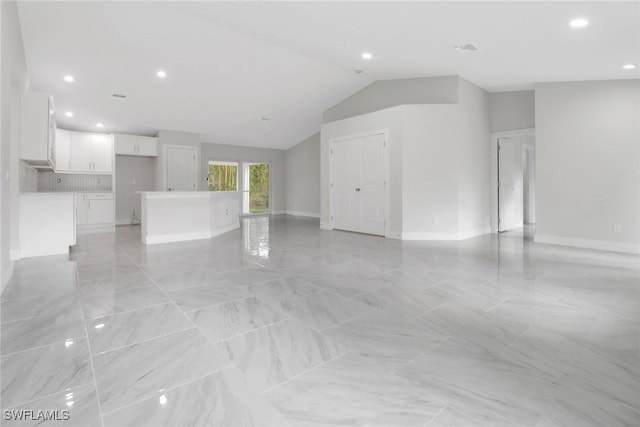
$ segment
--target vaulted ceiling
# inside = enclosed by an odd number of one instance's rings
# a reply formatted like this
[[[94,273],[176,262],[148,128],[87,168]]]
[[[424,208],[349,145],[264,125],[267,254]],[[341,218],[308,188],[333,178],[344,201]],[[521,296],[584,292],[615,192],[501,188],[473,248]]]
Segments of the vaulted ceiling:
[[[532,89],[533,82],[640,78],[640,2],[199,2],[25,2],[19,2],[19,12],[32,90],[53,93],[56,104],[58,124],[63,128],[153,135],[159,128],[198,132],[206,142],[287,149],[319,130],[322,112],[375,80],[442,75],[459,75],[490,91]],[[579,29],[569,27],[569,20],[585,17],[590,25]],[[472,43],[479,48],[476,52],[460,53],[452,47]],[[114,93],[127,95],[127,102],[112,99]],[[639,68],[625,71],[622,64],[633,63]],[[76,81],[67,84],[62,78],[71,74]],[[361,59],[363,51],[373,54],[370,60]],[[157,70],[165,70],[166,78],[157,78]],[[72,119],[60,113],[73,111]]]

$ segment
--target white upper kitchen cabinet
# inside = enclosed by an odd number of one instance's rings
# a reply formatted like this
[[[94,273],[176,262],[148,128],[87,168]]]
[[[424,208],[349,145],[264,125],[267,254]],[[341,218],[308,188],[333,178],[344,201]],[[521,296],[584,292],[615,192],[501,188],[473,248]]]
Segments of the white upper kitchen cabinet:
[[[71,170],[71,132],[61,129],[56,129],[55,144],[55,171],[65,172]]]
[[[70,171],[77,172],[88,172],[92,171],[92,134],[81,132],[71,132],[70,146],[71,148],[71,160],[70,162],[71,166]]]
[[[113,169],[113,141],[111,135],[101,134],[92,134],[92,150],[93,172],[98,173],[112,173]]]
[[[158,139],[155,137],[137,136],[137,141],[138,155],[143,156],[155,157],[158,156]]]
[[[102,174],[111,174],[113,171],[113,140],[110,134],[99,134],[80,132],[70,132],[70,165],[69,172],[76,172]]]
[[[55,138],[55,125],[53,99],[50,95],[42,93],[28,92],[22,92],[20,100],[20,122],[19,131],[20,153],[20,159],[38,168],[50,169],[54,166],[55,158],[54,148]]]
[[[113,134],[114,139],[115,151],[115,155],[136,155],[137,136],[133,135],[119,134]]]
[[[120,155],[138,156],[157,157],[158,153],[158,142],[157,138],[153,137],[142,136],[122,134],[114,134],[115,154]]]

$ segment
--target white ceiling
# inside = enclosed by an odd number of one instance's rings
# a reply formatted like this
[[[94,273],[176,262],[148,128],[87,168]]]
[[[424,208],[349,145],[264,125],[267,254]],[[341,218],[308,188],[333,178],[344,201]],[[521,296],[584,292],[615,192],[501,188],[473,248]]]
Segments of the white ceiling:
[[[636,78],[640,77],[640,2],[202,2],[69,2],[19,2],[19,12],[32,90],[53,93],[60,127],[82,130],[97,130],[94,123],[103,122],[107,132],[154,134],[159,128],[198,132],[206,142],[287,149],[319,130],[322,112],[374,80],[441,75],[459,75],[492,92],[533,88],[533,82]],[[590,26],[576,31],[567,24],[574,17],[587,17]],[[477,52],[460,54],[451,47],[468,42],[480,47]],[[129,99],[125,104],[109,98],[112,93],[125,93]],[[369,62],[359,58],[364,50],[375,55]],[[72,85],[63,81],[64,74],[72,74],[76,80]],[[169,75],[163,81],[154,75],[159,68]],[[636,70],[622,70],[622,64],[636,63]],[[61,115],[65,111],[74,111],[72,120]],[[362,74],[353,73],[355,68],[365,70]]]

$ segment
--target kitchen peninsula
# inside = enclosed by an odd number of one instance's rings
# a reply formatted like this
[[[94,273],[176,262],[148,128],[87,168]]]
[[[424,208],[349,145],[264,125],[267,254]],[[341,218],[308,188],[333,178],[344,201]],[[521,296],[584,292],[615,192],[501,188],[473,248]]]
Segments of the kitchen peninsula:
[[[240,228],[239,217],[241,198],[241,192],[225,192],[191,191],[180,192],[168,191],[152,191],[150,192],[140,192],[142,205],[141,230],[142,241],[146,244],[154,244],[201,239],[207,239]]]

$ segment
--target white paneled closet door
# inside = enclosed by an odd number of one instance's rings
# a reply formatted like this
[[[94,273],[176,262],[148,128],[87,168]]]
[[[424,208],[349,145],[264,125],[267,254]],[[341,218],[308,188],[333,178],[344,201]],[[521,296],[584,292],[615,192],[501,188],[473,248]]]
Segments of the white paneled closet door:
[[[385,235],[385,211],[384,207],[385,171],[384,152],[385,140],[383,134],[355,138],[332,143],[331,153],[333,164],[333,180],[332,184],[333,202],[333,228],[344,230],[380,235]]]

